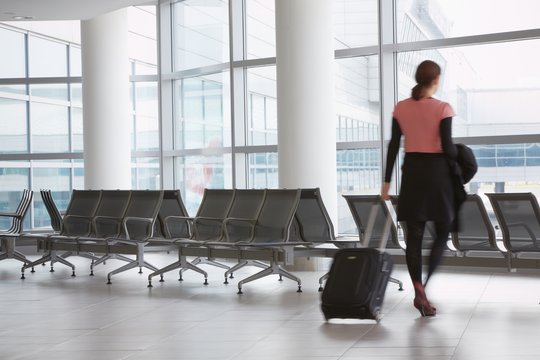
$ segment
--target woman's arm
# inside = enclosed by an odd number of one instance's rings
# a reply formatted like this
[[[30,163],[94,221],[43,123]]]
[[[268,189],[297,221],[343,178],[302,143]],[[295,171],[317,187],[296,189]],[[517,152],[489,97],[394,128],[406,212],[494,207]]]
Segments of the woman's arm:
[[[385,182],[390,182],[391,180],[393,170],[395,162],[399,150],[401,135],[402,137],[402,132],[398,122],[394,117],[392,120],[392,132],[391,139],[388,146],[385,175]]]
[[[392,132],[391,139],[388,146],[385,175],[385,180],[381,190],[381,196],[383,200],[387,200],[390,198],[389,195],[390,183],[395,162],[399,149],[400,141],[402,134],[402,132],[398,122],[394,117],[392,120]]]
[[[440,131],[441,143],[443,151],[450,159],[457,159],[457,149],[453,142],[452,137],[452,117],[449,117],[442,120],[440,124]]]

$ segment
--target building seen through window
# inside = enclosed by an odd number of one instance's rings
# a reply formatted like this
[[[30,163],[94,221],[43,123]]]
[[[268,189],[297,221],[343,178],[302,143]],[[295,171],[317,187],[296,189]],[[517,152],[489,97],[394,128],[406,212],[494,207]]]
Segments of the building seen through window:
[[[341,193],[378,194],[381,184],[384,149],[389,138],[390,112],[394,103],[409,96],[414,83],[414,71],[420,61],[431,58],[443,68],[438,98],[450,103],[456,112],[453,122],[453,138],[472,146],[481,168],[467,189],[472,193],[503,191],[533,192],[540,197],[540,121],[536,115],[536,100],[540,94],[540,69],[536,64],[540,49],[539,2],[534,0],[516,0],[512,3],[487,0],[397,0],[394,9],[379,5],[380,0],[334,0],[335,90],[335,117],[327,120],[336,124],[337,176],[339,231],[349,231],[355,228]],[[129,7],[130,88],[132,136],[132,187],[140,189],[161,188],[164,177],[181,190],[190,214],[196,211],[204,188],[278,188],[275,3],[273,0],[245,0],[242,6],[229,7],[232,2],[224,0],[185,1],[171,3],[171,38],[158,44],[159,14],[154,6]],[[51,188],[59,206],[66,206],[71,189],[84,187],[80,29],[78,20],[52,23],[11,22],[0,24],[0,43],[7,56],[0,59],[0,208],[7,210],[15,206],[23,189]],[[47,216],[38,195],[26,223],[27,227],[47,226]],[[172,80],[170,95],[160,98],[159,75]],[[171,68],[158,66],[158,52],[170,54]],[[159,119],[160,106],[173,109],[170,116]],[[392,35],[379,47],[379,30]],[[491,9],[489,17],[477,17],[487,8]],[[394,178],[397,193],[400,163]],[[53,78],[50,84],[36,78]],[[173,164],[162,169],[163,162]]]

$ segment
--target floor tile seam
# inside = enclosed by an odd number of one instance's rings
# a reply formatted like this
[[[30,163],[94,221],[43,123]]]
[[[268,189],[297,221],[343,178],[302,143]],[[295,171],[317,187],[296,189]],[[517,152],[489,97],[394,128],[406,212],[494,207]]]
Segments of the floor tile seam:
[[[276,333],[284,326],[286,327],[286,324],[297,320],[293,319],[289,319],[291,320],[282,321],[282,326],[279,326],[274,329],[264,336],[258,340],[253,342],[250,346],[242,350],[227,360],[234,360],[236,357],[241,356],[245,353],[248,352],[260,343],[263,343]],[[341,354],[343,355],[347,350],[346,350]]]
[[[474,305],[473,309],[470,314],[465,326],[457,343],[454,348],[454,351],[450,360],[454,360],[458,349],[459,348],[466,333],[478,308],[482,298],[486,294],[488,286],[492,282],[493,278],[493,273],[490,273],[488,279],[485,283],[481,292],[480,296],[478,296],[477,300]]]

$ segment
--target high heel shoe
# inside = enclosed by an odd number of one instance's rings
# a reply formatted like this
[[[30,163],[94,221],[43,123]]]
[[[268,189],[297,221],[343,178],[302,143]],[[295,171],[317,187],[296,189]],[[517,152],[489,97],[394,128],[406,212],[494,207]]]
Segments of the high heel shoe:
[[[429,302],[425,293],[424,286],[419,282],[414,282],[413,284],[415,291],[415,298],[413,302],[414,307],[419,310],[420,314],[424,317],[429,316],[436,316],[436,308]]]
[[[427,300],[423,299],[415,298],[413,304],[415,308],[419,311],[422,317],[428,317],[435,316],[436,314],[436,308],[433,307]]]

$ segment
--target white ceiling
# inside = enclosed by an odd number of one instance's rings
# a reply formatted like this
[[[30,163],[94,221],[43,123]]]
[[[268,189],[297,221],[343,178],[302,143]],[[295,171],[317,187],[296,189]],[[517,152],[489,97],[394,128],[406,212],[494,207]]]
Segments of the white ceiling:
[[[56,20],[78,20],[87,19],[112,11],[122,8],[134,5],[143,5],[156,4],[158,0],[0,0],[0,21],[17,21],[14,16],[28,16],[32,19],[24,19],[24,21],[33,20],[37,21]]]

